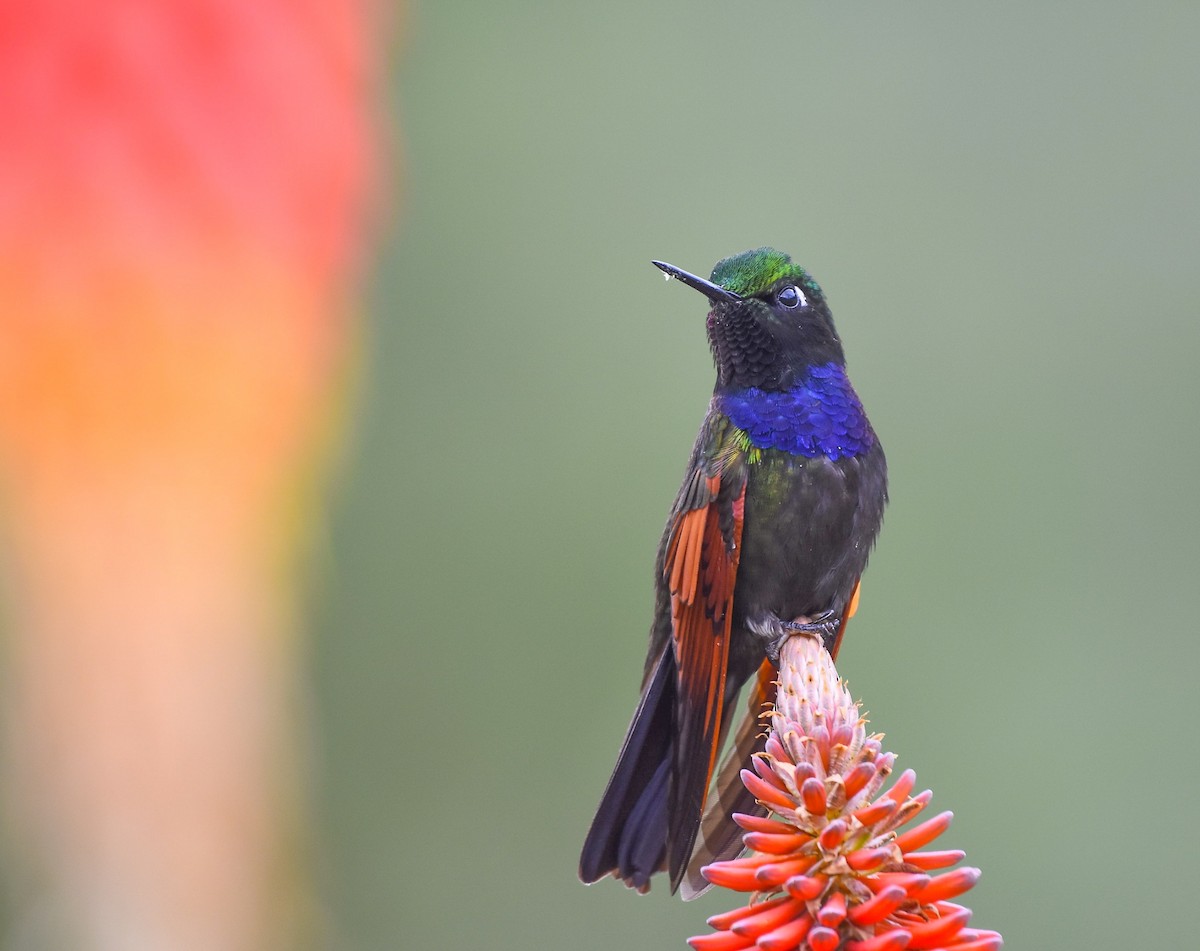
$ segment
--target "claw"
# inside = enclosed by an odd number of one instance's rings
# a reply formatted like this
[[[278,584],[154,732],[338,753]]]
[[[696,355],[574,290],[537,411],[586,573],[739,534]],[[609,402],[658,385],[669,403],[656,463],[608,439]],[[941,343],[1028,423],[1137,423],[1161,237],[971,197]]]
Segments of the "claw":
[[[825,612],[814,619],[807,621],[797,620],[785,623],[784,628],[788,635],[799,633],[807,634],[819,637],[827,651],[832,651],[842,620],[831,612]],[[782,640],[778,645],[782,648]]]
[[[772,616],[768,618],[748,623],[748,628],[766,641],[766,653],[771,662],[777,664],[780,651],[787,639],[798,634],[813,636],[820,638],[826,650],[831,651],[843,619],[832,610],[828,610],[808,618],[802,617],[787,621]]]

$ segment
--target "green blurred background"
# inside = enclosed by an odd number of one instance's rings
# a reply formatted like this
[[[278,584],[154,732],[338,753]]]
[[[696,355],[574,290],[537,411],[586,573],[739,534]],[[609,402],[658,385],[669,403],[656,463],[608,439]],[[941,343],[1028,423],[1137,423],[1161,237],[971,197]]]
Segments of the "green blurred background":
[[[312,584],[319,871],[340,948],[676,948],[737,899],[717,894],[685,906],[659,887],[642,899],[609,881],[586,889],[575,879],[576,854],[634,706],[650,614],[652,553],[713,384],[700,300],[649,266],[658,257],[703,274],[722,256],[767,243],[791,252],[825,286],[849,354],[852,377],[889,452],[893,502],[839,666],[898,756],[957,818],[943,847],[963,847],[985,876],[967,899],[978,926],[1002,930],[1010,948],[1190,947],[1199,827],[1194,802],[1200,769],[1195,737],[1200,505],[1197,500],[1200,186],[1200,6],[1194,3],[821,4],[817,3],[419,3],[408,11],[393,96],[404,182],[372,286],[360,412]]]

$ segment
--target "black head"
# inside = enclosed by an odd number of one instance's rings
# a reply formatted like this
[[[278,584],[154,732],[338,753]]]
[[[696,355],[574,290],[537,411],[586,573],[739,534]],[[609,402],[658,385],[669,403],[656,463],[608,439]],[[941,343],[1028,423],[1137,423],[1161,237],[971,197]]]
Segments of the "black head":
[[[706,324],[718,375],[718,386],[787,389],[802,377],[808,366],[830,363],[844,364],[845,357],[820,285],[787,255],[770,248],[761,248],[721,260],[714,268],[709,282],[662,262],[654,262],[661,270],[705,294],[713,304]]]

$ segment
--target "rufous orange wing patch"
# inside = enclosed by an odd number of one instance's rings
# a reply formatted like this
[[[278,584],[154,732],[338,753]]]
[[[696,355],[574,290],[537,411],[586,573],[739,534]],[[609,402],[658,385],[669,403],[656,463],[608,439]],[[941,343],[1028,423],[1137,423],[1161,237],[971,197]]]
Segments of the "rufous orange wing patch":
[[[723,502],[731,522],[722,531],[721,476],[706,477],[703,486],[697,486],[708,502],[678,514],[663,569],[671,593],[673,644],[678,667],[677,746],[675,781],[680,809],[675,811],[676,821],[686,814],[698,821],[721,744],[733,600],[743,521],[744,484],[735,500]]]

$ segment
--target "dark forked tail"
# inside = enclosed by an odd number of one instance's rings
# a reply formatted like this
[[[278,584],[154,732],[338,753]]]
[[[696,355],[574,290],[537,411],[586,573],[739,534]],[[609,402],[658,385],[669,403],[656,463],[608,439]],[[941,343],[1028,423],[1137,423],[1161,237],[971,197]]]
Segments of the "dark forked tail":
[[[647,681],[612,774],[584,844],[580,859],[579,876],[587,884],[612,874],[640,892],[648,892],[651,875],[665,868],[668,825],[668,803],[676,677],[676,667],[671,646],[666,644]]]

